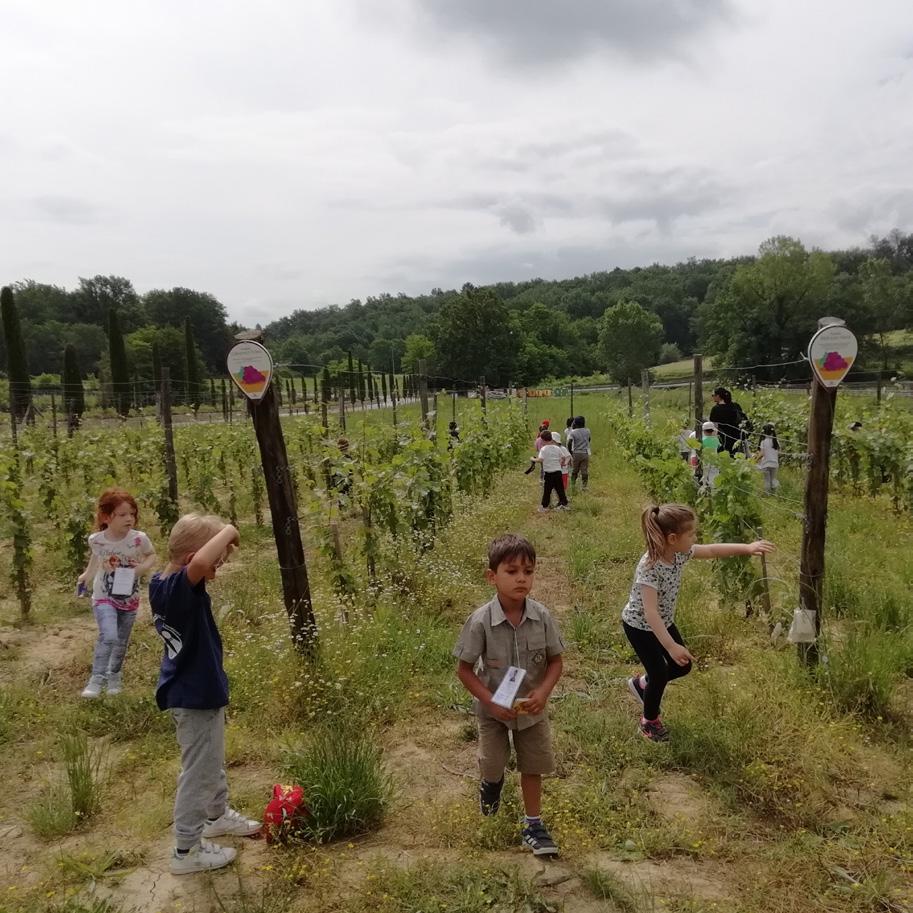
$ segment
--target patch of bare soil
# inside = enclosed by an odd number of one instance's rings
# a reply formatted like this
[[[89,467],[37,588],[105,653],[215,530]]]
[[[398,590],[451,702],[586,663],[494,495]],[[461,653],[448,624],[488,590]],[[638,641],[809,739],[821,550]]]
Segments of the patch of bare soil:
[[[703,864],[687,858],[677,857],[656,862],[645,860],[627,861],[608,853],[598,852],[589,857],[591,867],[609,873],[625,884],[634,896],[685,899],[695,899],[722,902],[733,900],[734,882],[728,876],[718,860],[710,864]]]
[[[721,812],[716,803],[694,779],[683,774],[667,773],[654,777],[647,790],[647,799],[657,815],[670,821],[678,819],[692,821],[713,817]]]

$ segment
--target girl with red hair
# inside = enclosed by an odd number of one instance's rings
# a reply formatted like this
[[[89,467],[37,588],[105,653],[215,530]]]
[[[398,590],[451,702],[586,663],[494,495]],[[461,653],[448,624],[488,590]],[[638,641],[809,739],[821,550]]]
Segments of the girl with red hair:
[[[138,518],[138,505],[130,493],[120,488],[111,488],[104,491],[98,499],[96,514],[96,530],[88,538],[91,555],[86,571],[77,579],[81,587],[92,579],[92,607],[99,631],[94,653],[91,677],[81,695],[85,698],[98,698],[105,688],[110,696],[122,691],[122,667],[139,604],[139,589],[141,577],[155,566],[157,561],[153,545],[146,534],[136,529]]]

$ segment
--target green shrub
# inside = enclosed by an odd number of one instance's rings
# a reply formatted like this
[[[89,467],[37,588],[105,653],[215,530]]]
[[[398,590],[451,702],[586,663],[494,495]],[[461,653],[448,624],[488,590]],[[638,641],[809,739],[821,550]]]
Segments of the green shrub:
[[[310,814],[303,824],[301,834],[303,838],[324,842],[366,832],[379,825],[384,816],[392,794],[392,782],[384,767],[382,753],[371,732],[338,720],[318,729],[304,748],[288,751],[285,760],[285,774],[290,780],[303,787]]]

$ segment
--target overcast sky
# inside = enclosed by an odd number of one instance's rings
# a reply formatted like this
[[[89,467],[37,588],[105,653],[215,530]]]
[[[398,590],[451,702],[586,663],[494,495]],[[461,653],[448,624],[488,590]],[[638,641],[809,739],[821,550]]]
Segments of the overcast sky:
[[[231,316],[247,324],[357,297],[534,277],[561,278],[609,268],[751,252],[771,234],[796,234],[808,245],[850,246],[894,228],[913,230],[913,8],[909,0],[765,0],[261,0],[257,4],[192,0],[0,0],[0,282],[29,278],[73,287],[79,275],[116,274],[131,278],[138,290],[181,285],[211,292],[224,302]]]

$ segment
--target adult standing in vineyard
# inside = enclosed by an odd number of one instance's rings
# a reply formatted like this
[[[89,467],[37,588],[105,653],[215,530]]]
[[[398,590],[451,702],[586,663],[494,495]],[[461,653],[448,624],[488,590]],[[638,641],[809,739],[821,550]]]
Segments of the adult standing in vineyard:
[[[715,404],[710,411],[709,420],[715,424],[718,431],[720,441],[718,452],[726,451],[731,457],[737,450],[741,450],[745,439],[745,432],[750,429],[748,419],[739,404],[733,402],[731,392],[727,389],[720,386],[713,391],[713,399]]]

